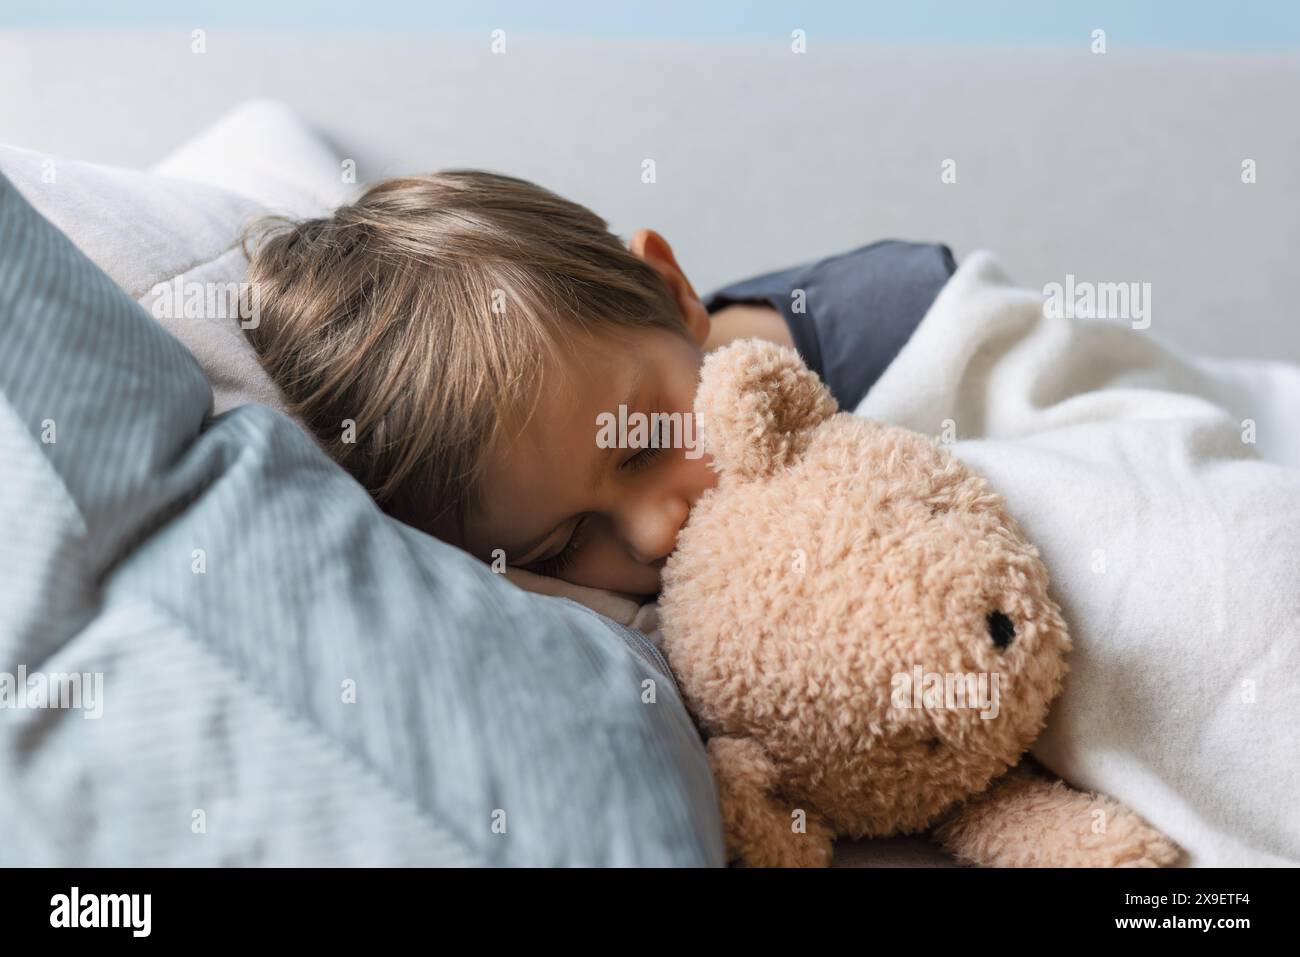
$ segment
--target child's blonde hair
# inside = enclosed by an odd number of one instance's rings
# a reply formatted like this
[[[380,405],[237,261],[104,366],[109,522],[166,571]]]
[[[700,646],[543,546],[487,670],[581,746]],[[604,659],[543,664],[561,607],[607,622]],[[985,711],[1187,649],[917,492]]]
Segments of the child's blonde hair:
[[[684,321],[665,280],[619,241],[596,214],[527,181],[468,169],[391,179],[369,187],[356,201],[321,219],[263,221],[250,235],[250,280],[259,296],[260,324],[246,332],[270,376],[330,455],[352,473],[390,514],[427,530],[449,516],[463,532],[465,514],[476,505],[484,460],[506,427],[524,425],[537,397],[544,369],[576,332],[615,334],[638,327],[661,327],[686,336]]]

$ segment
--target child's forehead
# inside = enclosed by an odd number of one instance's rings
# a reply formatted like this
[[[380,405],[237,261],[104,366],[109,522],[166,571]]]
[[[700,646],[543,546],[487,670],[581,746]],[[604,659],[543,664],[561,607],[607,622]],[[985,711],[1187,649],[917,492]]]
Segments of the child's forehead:
[[[557,465],[587,459],[596,451],[600,417],[607,413],[618,414],[621,405],[630,411],[638,405],[644,385],[653,374],[653,367],[644,356],[634,351],[608,355],[599,361],[585,362],[580,360],[563,363],[561,368],[547,370],[536,400],[526,421],[498,445],[499,458],[510,459],[523,455],[535,461],[555,461]]]
[[[599,446],[600,416],[609,413],[618,414],[620,404],[633,412],[641,403],[642,391],[655,373],[655,366],[645,351],[616,344],[604,343],[573,350],[550,363],[526,420],[504,430],[487,457],[481,483],[481,502],[472,522],[482,533],[496,539],[521,542],[532,532],[543,533],[548,522],[568,509],[578,507],[584,494],[595,485],[612,451]]]
[[[631,331],[634,335],[609,336],[588,334],[576,335],[570,341],[557,346],[539,365],[540,380],[527,405],[512,422],[504,423],[485,470],[490,480],[484,485],[501,484],[521,472],[525,463],[554,463],[557,471],[567,472],[571,462],[587,462],[596,451],[601,417],[610,414],[618,416],[621,407],[637,412],[667,373],[679,351],[668,347],[673,333],[650,328]],[[695,373],[687,368],[680,373],[693,379]]]
[[[540,365],[540,381],[532,416],[526,421],[525,430],[535,429],[538,420],[564,425],[572,417],[592,413],[605,411],[616,412],[619,404],[635,401],[637,391],[652,369],[649,335],[614,338],[586,334],[559,345]]]

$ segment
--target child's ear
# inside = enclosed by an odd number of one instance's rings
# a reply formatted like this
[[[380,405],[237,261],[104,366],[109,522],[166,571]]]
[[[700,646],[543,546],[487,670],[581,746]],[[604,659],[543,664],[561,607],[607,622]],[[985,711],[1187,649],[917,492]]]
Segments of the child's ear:
[[[818,426],[837,412],[838,405],[818,376],[803,363],[796,350],[757,339],[740,340],[705,356],[694,406],[703,436],[705,450],[711,454],[716,470],[745,479],[760,478],[792,463],[805,450]]]
[[[641,229],[634,234],[629,244],[632,253],[642,259],[659,273],[666,281],[677,303],[679,310],[691,336],[701,348],[708,339],[711,322],[709,314],[676,260],[670,245],[661,235],[651,229]]]

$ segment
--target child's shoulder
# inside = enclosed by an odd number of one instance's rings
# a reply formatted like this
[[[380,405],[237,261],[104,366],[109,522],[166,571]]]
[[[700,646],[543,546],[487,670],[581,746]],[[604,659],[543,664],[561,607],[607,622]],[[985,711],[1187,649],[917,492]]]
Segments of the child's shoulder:
[[[735,302],[768,302],[781,314],[804,361],[822,377],[843,409],[854,409],[908,339],[957,265],[950,249],[945,244],[884,240],[802,265],[771,272],[725,286],[707,297],[704,304],[711,313]]]

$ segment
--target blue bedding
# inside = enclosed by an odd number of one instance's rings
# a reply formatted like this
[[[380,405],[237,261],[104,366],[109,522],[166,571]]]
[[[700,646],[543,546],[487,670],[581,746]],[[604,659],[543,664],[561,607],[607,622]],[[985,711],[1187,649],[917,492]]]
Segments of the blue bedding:
[[[191,355],[0,178],[0,670],[0,865],[389,865],[712,865],[723,859],[716,803],[703,748],[661,660],[642,637],[570,601],[522,592],[466,554],[391,519],[288,418],[257,405],[210,417],[211,391]],[[14,695],[19,670],[55,681],[100,675],[100,711]]]

